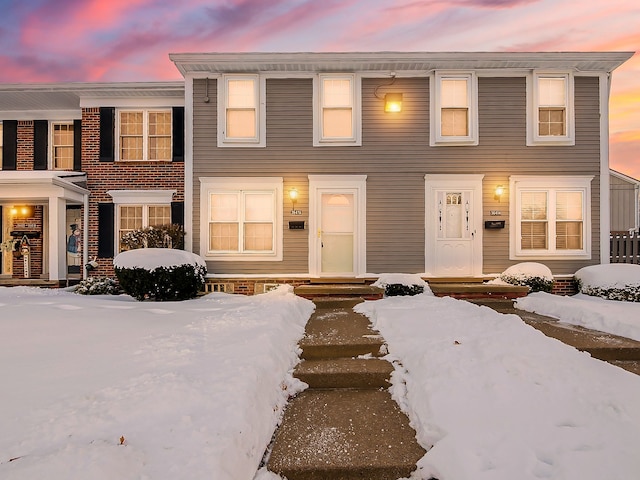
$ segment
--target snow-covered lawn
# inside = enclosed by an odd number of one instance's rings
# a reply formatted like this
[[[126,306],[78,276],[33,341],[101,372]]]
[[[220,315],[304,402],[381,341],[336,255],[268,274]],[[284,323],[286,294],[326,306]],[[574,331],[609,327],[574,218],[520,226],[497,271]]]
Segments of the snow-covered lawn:
[[[182,479],[252,480],[288,396],[302,387],[289,376],[297,360],[297,345],[314,305],[293,295],[288,287],[260,296],[214,294],[184,302],[138,302],[127,296],[84,297],[63,291],[18,287],[0,290],[0,478],[64,480],[82,479],[165,480]],[[369,316],[388,342],[390,359],[397,365],[392,392],[416,427],[419,442],[430,449],[422,460],[415,479],[428,479],[431,474],[442,480],[524,480],[546,478],[557,480],[630,480],[640,473],[640,378],[547,337],[512,315],[505,315],[462,301],[431,296],[429,290],[414,297],[394,297],[362,304],[356,308]],[[274,476],[262,470],[256,478],[271,480]]]
[[[358,305],[355,309],[367,315],[387,341],[389,349],[388,359],[396,364],[392,390],[394,397],[409,415],[420,443],[427,448],[433,446],[419,463],[421,469],[415,478],[428,479],[433,476],[441,480],[532,480],[544,478],[556,480],[628,480],[640,476],[640,377],[589,356],[546,336],[523,322],[518,316],[499,314],[489,308],[450,298],[436,298],[427,292],[413,297],[394,297]]]
[[[298,388],[289,373],[297,361],[297,345],[314,305],[282,287],[277,291],[254,297],[214,294],[184,302],[138,302],[127,296],[83,296],[63,291],[17,287],[0,289],[0,477],[4,479],[92,480],[133,479],[252,479],[289,395]]]

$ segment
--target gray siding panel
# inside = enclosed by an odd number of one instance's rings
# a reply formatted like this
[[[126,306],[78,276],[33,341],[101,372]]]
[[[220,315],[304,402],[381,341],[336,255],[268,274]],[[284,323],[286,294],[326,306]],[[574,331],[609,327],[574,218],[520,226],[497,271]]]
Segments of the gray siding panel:
[[[611,231],[625,231],[635,228],[638,220],[637,217],[636,206],[638,191],[635,184],[610,174],[610,189],[611,195],[610,204],[611,226]]]
[[[424,271],[424,174],[484,174],[483,210],[485,219],[507,219],[507,229],[484,231],[484,273],[498,273],[515,262],[509,260],[509,191],[498,202],[492,194],[497,184],[508,186],[509,175],[594,175],[592,209],[592,261],[545,261],[555,274],[572,273],[586,263],[599,263],[599,107],[599,80],[594,77],[576,77],[575,82],[576,146],[526,147],[526,87],[524,78],[479,78],[479,146],[429,147],[429,84],[424,78],[397,79],[393,86],[380,89],[380,93],[403,92],[403,112],[397,115],[384,114],[382,101],[374,96],[375,87],[386,82],[376,79],[362,79],[362,147],[313,147],[313,85],[311,79],[267,79],[267,148],[217,148],[216,143],[216,80],[209,80],[209,103],[203,103],[205,80],[194,80],[194,249],[199,249],[199,176],[283,176],[285,181],[284,218],[284,258],[282,262],[209,262],[210,272],[232,274],[303,274],[308,272],[308,231],[288,230],[288,220],[309,220],[307,174],[367,174],[367,273],[408,272],[420,273]],[[301,192],[297,207],[304,212],[302,216],[290,216],[291,204],[286,194],[293,185]],[[502,211],[501,217],[489,217],[490,210]]]

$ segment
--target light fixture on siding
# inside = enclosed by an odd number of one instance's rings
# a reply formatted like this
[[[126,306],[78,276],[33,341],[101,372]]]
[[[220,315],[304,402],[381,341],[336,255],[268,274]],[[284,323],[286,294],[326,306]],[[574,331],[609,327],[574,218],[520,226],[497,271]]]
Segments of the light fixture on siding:
[[[379,85],[375,88],[374,92],[374,96],[379,99],[384,100],[384,111],[388,113],[398,113],[402,111],[403,93],[386,93],[383,98],[378,92],[380,88],[384,87],[388,87],[394,84],[396,77],[396,73],[391,71],[391,82],[386,84]]]
[[[385,95],[385,112],[393,113],[397,113],[402,111],[402,107],[403,93],[389,93]]]
[[[294,187],[289,190],[289,198],[291,199],[292,203],[292,211],[295,210],[295,206],[298,198],[298,192],[296,188]]]
[[[495,190],[495,200],[496,198],[499,202],[501,198],[501,196],[505,193],[505,189],[503,185],[498,185]]]

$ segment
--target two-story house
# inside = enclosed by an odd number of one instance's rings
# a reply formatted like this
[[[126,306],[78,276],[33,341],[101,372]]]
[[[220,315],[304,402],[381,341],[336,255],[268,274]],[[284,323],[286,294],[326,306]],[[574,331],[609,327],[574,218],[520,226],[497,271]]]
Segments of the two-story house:
[[[33,283],[63,284],[87,274],[86,265],[95,259],[92,275],[113,275],[112,259],[121,248],[119,239],[126,231],[151,225],[182,223],[184,192],[184,82],[159,83],[57,84],[26,84],[0,85],[0,215],[1,219],[0,284]]]
[[[169,55],[185,79],[185,221],[188,247],[206,259],[210,275],[223,285],[235,285],[235,290],[252,291],[262,282],[304,283],[311,279],[367,277],[386,272],[421,273],[428,277],[480,277],[501,272],[512,264],[529,261],[545,263],[557,276],[570,275],[583,266],[607,261],[609,245],[608,105],[612,71],[633,55],[627,52],[533,53],[185,53]]]

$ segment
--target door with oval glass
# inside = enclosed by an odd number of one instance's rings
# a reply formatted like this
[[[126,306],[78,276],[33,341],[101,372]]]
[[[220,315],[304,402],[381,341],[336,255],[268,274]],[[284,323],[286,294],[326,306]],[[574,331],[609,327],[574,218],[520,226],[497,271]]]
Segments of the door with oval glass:
[[[434,276],[459,277],[480,275],[482,266],[481,191],[482,186],[481,179],[456,178],[452,177],[427,180],[427,208],[426,271]]]

